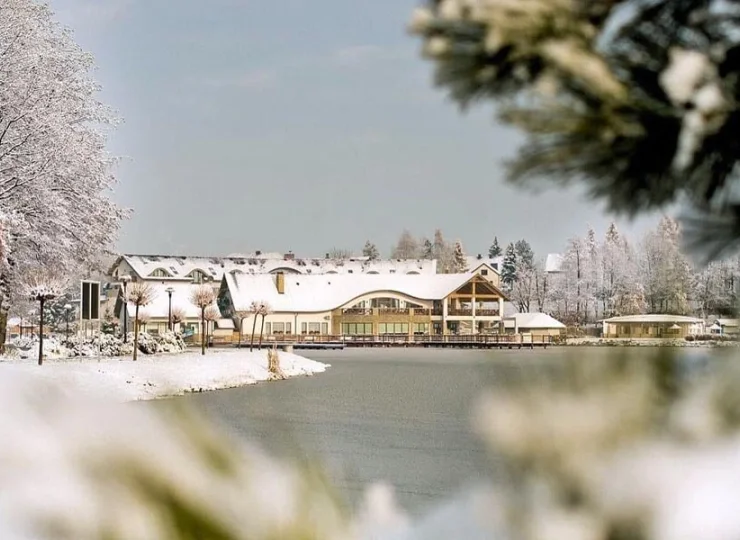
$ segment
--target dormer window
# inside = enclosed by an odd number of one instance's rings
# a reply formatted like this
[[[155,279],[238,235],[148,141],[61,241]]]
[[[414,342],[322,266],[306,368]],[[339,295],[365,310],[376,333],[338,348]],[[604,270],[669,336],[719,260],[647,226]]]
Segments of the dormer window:
[[[191,272],[190,277],[192,278],[193,282],[194,283],[199,284],[203,283],[206,277],[206,275],[203,271],[199,270],[195,270]]]
[[[150,274],[150,277],[161,278],[171,277],[169,273],[164,269],[163,268],[159,268],[155,270]]]

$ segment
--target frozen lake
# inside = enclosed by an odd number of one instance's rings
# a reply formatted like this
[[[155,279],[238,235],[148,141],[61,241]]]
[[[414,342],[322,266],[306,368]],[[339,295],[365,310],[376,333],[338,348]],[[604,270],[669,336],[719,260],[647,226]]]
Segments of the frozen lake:
[[[564,347],[544,350],[486,351],[390,349],[380,350],[308,351],[304,356],[333,365],[327,372],[314,377],[180,397],[225,426],[227,430],[265,447],[280,456],[317,459],[324,464],[333,482],[351,504],[356,503],[364,487],[375,481],[385,480],[395,485],[400,502],[407,511],[417,514],[494,474],[495,462],[471,431],[470,413],[477,397],[487,388],[503,381],[508,373],[576,354],[585,361],[625,349]],[[650,348],[630,348],[628,353],[648,356],[657,350]],[[704,355],[706,351],[684,349],[681,354]],[[163,401],[152,406],[163,406]]]

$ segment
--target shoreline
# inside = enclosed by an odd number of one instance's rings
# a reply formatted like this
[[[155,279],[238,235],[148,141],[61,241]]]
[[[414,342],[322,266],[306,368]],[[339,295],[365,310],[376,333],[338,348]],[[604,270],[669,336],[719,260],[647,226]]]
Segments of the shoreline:
[[[659,347],[682,348],[728,348],[740,346],[740,342],[736,341],[687,341],[684,339],[657,339],[605,338],[569,338],[564,342],[555,346],[574,347]]]
[[[204,357],[198,352],[142,356],[135,362],[128,357],[81,358],[53,359],[45,360],[44,365],[38,366],[35,361],[11,359],[0,362],[0,375],[18,375],[31,377],[55,384],[63,391],[72,394],[86,394],[124,402],[156,400],[196,393],[242,387],[262,382],[277,380],[268,369],[267,350],[247,352],[241,350],[215,351],[211,349]],[[292,353],[279,352],[280,368],[286,379],[323,373],[330,365],[312,360]]]

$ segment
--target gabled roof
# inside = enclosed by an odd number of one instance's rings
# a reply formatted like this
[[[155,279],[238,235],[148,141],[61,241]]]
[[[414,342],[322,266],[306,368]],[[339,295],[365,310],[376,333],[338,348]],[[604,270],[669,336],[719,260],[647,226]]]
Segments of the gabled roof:
[[[200,311],[190,300],[191,293],[200,286],[192,283],[157,283],[153,282],[149,285],[154,289],[155,295],[153,301],[148,305],[140,307],[140,312],[144,312],[152,318],[167,319],[169,315],[169,298],[166,289],[170,287],[173,289],[172,298],[172,309],[179,308],[185,311],[187,319],[196,319],[200,318]],[[132,321],[135,314],[135,306],[129,303],[128,308],[129,317]]]
[[[418,300],[430,301],[443,299],[463,286],[476,276],[472,273],[458,274],[412,275],[316,275],[308,276],[284,275],[285,294],[278,294],[275,282],[275,276],[235,274],[227,273],[224,278],[229,289],[236,312],[247,312],[252,302],[267,302],[273,311],[293,313],[298,312],[313,313],[330,311],[350,304],[353,300],[368,294],[386,292],[394,292]]]
[[[515,319],[518,328],[531,329],[565,329],[566,327],[563,323],[544,313],[518,313],[511,316],[510,318]]]
[[[563,257],[561,254],[552,253],[547,255],[545,265],[545,272],[552,273],[558,272],[562,271]]]
[[[642,315],[634,315],[613,317],[602,321],[608,323],[688,323],[702,323],[703,319],[692,317],[675,315],[661,314],[644,314]]]
[[[162,279],[173,281],[191,281],[190,274],[196,270],[200,270],[215,281],[220,281],[224,274],[237,270],[247,274],[267,274],[280,270],[303,274],[364,274],[368,273],[379,274],[436,274],[437,260],[384,260],[370,261],[364,258],[344,260],[324,259],[287,259],[283,257],[220,257],[154,255],[141,255],[129,254],[120,256],[110,269],[109,274],[113,274],[122,261],[126,262],[140,278],[153,280]],[[163,278],[151,277],[152,273],[158,269],[163,269],[173,277]]]
[[[500,270],[503,263],[503,257],[497,257],[493,258],[485,257],[471,256],[467,256],[466,259],[469,271],[473,271],[479,269],[483,265],[485,265],[492,270],[500,274]]]

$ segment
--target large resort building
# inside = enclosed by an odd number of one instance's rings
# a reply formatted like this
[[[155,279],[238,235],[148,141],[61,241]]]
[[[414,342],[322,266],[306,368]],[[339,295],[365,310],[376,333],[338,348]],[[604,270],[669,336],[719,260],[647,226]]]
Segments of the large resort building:
[[[189,300],[194,288],[206,284],[217,290],[220,318],[211,329],[217,335],[236,334],[230,339],[240,339],[254,329],[252,305],[265,303],[271,310],[265,319],[264,332],[268,337],[291,335],[305,336],[320,335],[344,336],[427,335],[496,333],[504,331],[502,319],[505,296],[501,291],[498,271],[489,261],[477,260],[470,272],[459,274],[437,274],[437,261],[428,260],[308,259],[299,259],[291,255],[255,255],[218,258],[147,255],[122,255],[108,271],[114,283],[148,282],[155,291],[154,301],[140,310],[146,320],[146,332],[157,333],[167,330],[172,310],[186,313],[179,328],[189,334],[201,334],[198,312]],[[117,287],[114,316],[131,329],[135,310],[130,304],[124,316],[124,303]]]

